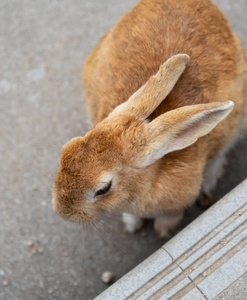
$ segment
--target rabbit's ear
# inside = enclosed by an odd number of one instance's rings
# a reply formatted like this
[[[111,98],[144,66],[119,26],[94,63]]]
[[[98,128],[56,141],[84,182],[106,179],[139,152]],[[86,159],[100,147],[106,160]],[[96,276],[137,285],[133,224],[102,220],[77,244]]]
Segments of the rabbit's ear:
[[[134,114],[138,118],[146,119],[159,105],[171,91],[175,85],[177,81],[185,69],[187,63],[189,59],[189,56],[185,54],[179,54],[174,56],[173,56],[164,63],[160,68],[156,75],[150,77],[146,84],[144,85],[138,90],[125,102],[117,107],[110,115],[115,116],[116,114],[123,113]]]
[[[207,134],[221,121],[230,113],[233,108],[234,104],[231,100],[227,102],[218,102],[206,104],[187,106],[173,110],[161,115],[146,125],[146,129],[144,132],[146,142],[136,147],[136,152],[133,158],[133,165],[142,168],[147,166],[153,163],[167,153],[185,148],[196,142],[198,138]]]

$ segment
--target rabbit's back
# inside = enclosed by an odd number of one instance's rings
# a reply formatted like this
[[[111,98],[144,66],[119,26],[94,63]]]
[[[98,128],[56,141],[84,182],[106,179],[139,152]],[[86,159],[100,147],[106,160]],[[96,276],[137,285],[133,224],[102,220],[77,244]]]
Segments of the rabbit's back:
[[[182,1],[170,0],[143,0],[128,13],[122,17],[118,23],[104,36],[99,44],[88,58],[84,65],[83,80],[85,95],[92,121],[96,124],[107,116],[116,106],[125,101],[153,75],[157,72],[161,64],[174,54],[185,53],[190,56],[190,62],[181,78],[171,93],[154,112],[151,119],[164,112],[186,105],[231,100],[235,101],[235,108],[229,120],[228,117],[229,129],[240,125],[244,88],[244,80],[240,80],[246,70],[246,57],[239,41],[230,29],[228,22],[218,8],[208,0],[186,0]]]

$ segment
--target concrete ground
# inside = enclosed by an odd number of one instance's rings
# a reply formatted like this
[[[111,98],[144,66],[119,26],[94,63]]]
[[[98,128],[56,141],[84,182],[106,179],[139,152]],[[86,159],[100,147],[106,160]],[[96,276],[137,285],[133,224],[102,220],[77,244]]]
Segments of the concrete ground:
[[[137,1],[133,0],[117,1],[84,0],[62,1],[55,0],[33,1],[29,0],[17,1],[2,0],[0,6],[0,124],[1,144],[0,159],[1,163],[0,174],[0,189],[1,193],[0,210],[0,299],[91,299],[108,287],[100,281],[101,273],[106,270],[111,270],[117,280],[161,246],[165,241],[156,239],[150,222],[139,234],[130,235],[123,232],[117,215],[104,220],[104,226],[98,224],[94,227],[68,224],[52,213],[51,202],[51,187],[58,164],[60,146],[74,136],[83,135],[90,127],[86,117],[85,106],[82,99],[81,74],[82,63],[101,37],[118,19],[122,14],[130,9]],[[247,140],[243,139],[229,155],[229,163],[215,193],[215,199],[219,199],[247,176]],[[242,40],[247,50],[246,30],[247,26],[247,2],[243,0],[215,0],[230,20],[235,31]],[[180,230],[204,210],[196,206],[186,211],[186,217],[181,225]]]

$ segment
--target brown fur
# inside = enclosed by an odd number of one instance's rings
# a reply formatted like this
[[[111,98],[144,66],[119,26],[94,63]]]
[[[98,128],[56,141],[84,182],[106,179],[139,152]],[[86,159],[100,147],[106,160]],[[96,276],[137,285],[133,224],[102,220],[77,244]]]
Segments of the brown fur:
[[[199,194],[203,178],[203,171],[207,160],[218,152],[238,134],[245,111],[247,98],[247,60],[240,42],[232,32],[227,21],[217,7],[208,0],[143,0],[121,19],[103,38],[85,62],[83,74],[83,82],[88,111],[95,128],[84,137],[75,139],[65,145],[62,151],[60,165],[54,185],[54,209],[65,218],[80,221],[93,221],[101,211],[126,211],[142,216],[154,216],[167,212],[181,209],[191,204]],[[137,149],[151,142],[151,138],[148,134],[148,121],[156,120],[158,116],[166,116],[158,123],[157,128],[167,122],[167,126],[184,117],[176,112],[170,115],[165,113],[187,105],[233,100],[235,104],[233,112],[210,133],[200,139],[194,144],[179,151],[171,152],[144,168],[140,168],[140,163],[135,160],[143,161]],[[142,119],[130,110],[123,113],[120,106],[120,113],[114,113],[107,117],[118,105],[128,100],[152,75],[156,74],[162,64],[169,58],[177,53],[186,53],[191,57],[184,72],[171,92],[149,116]],[[115,174],[113,184],[110,192],[92,203],[88,200],[88,193],[95,190],[104,172]],[[184,119],[188,118],[190,113],[185,112]],[[140,101],[139,105],[149,108]],[[145,153],[151,150],[147,148]]]

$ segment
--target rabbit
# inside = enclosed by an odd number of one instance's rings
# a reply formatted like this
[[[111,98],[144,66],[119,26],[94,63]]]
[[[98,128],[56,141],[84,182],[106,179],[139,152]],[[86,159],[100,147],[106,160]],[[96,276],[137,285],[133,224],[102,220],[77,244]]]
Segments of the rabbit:
[[[240,41],[231,30],[228,22],[218,8],[210,0],[141,0],[130,12],[126,13],[110,31],[105,34],[97,46],[85,61],[82,76],[86,104],[93,127],[84,137],[76,137],[64,145],[61,151],[60,164],[53,187],[53,210],[66,220],[80,222],[91,222],[97,219],[101,213],[123,213],[123,220],[127,231],[134,232],[141,228],[143,218],[154,218],[154,229],[160,237],[168,237],[182,219],[185,208],[193,204],[201,192],[210,193],[215,187],[218,179],[222,173],[226,153],[246,127],[244,122],[247,109],[247,58]]]

